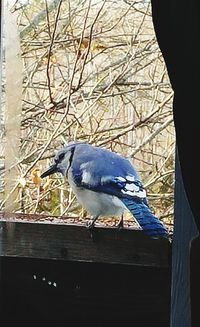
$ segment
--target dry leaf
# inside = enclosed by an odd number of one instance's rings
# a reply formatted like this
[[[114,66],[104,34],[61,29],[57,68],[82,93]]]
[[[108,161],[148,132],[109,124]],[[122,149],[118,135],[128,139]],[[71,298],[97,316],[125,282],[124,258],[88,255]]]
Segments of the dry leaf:
[[[51,62],[54,64],[58,63],[57,62],[57,58],[56,55],[52,55],[50,58]]]
[[[107,49],[107,46],[101,43],[97,42],[93,43],[93,45],[91,47],[91,51],[98,51],[102,50]]]
[[[31,171],[31,175],[32,181],[35,185],[40,185],[41,181],[40,172],[41,174],[41,169],[36,167],[37,168],[35,168]]]
[[[50,57],[50,61],[52,64],[56,64],[57,62],[57,56],[54,54],[53,53]],[[44,65],[47,65],[48,61],[48,55],[44,56],[46,57],[43,57],[42,61]]]
[[[84,51],[88,48],[89,42],[89,38],[83,38],[82,43],[81,41],[80,47],[78,51],[78,58],[83,59],[84,59],[85,53],[87,51]],[[80,38],[77,39],[78,45],[80,41]]]
[[[89,38],[83,38],[82,43],[81,41],[80,49],[86,49],[88,47],[89,43]],[[79,39],[76,41],[80,42],[80,39]]]
[[[48,189],[52,182],[52,179],[50,178],[49,177],[43,186],[43,189],[44,191]]]

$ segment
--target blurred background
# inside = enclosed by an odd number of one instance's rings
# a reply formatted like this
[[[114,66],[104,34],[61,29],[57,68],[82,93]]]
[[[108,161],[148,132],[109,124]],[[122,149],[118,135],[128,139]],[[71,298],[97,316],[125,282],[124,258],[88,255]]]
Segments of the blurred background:
[[[173,230],[174,192],[174,170],[175,136],[172,113],[173,92],[169,80],[165,64],[157,42],[153,26],[150,1],[118,0],[19,0],[6,2],[3,9],[4,19],[2,30],[1,55],[2,68],[1,72],[0,145],[0,211],[27,214],[43,214],[57,217],[56,222],[62,221],[71,222],[84,223],[88,215],[78,204],[66,181],[56,174],[41,181],[40,174],[51,162],[56,151],[70,141],[78,140],[110,149],[127,157],[135,165],[146,188],[150,205],[154,212],[169,228]],[[112,216],[98,222],[113,225],[117,222]],[[134,223],[127,212],[126,224],[131,227]]]

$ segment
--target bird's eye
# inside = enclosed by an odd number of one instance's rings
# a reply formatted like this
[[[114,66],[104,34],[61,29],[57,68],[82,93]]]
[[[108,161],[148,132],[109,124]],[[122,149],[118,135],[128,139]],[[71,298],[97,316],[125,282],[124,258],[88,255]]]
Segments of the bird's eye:
[[[54,159],[55,164],[59,164],[63,159],[65,157],[65,153],[61,153],[57,155],[56,156]]]
[[[59,156],[59,161],[62,161],[63,157],[64,159],[65,153],[61,153]]]

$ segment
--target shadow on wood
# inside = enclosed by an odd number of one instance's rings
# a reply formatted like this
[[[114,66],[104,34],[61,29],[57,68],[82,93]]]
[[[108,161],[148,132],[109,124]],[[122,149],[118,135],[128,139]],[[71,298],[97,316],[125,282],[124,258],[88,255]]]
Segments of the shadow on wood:
[[[10,258],[2,258],[2,279],[1,294],[3,295],[2,312],[1,319],[6,319],[7,323],[6,326],[11,327],[13,322],[22,326],[54,326],[58,327],[71,326],[125,326],[131,325],[141,327],[151,326],[158,327],[169,327],[170,293],[170,272],[168,268],[142,267],[127,265],[74,262],[36,259]]]

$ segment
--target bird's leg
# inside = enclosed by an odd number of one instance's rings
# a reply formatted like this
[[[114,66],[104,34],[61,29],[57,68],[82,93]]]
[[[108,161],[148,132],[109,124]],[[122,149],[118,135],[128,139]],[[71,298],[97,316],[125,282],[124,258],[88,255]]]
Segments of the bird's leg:
[[[86,227],[89,229],[95,228],[94,227],[94,225],[96,221],[99,217],[100,216],[94,216],[91,220],[86,223]]]
[[[119,230],[123,228],[124,226],[123,219],[123,215],[122,213],[119,223],[118,222],[117,227]]]
[[[94,216],[91,220],[86,223],[86,227],[90,232],[90,236],[93,240],[94,237],[93,232],[95,221],[100,217],[98,216]]]

